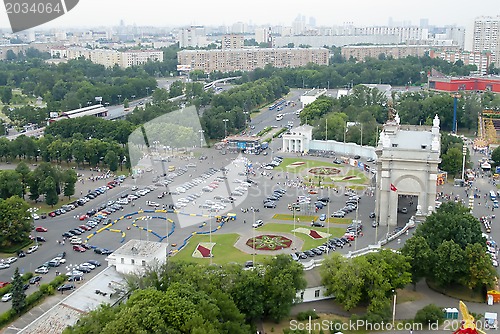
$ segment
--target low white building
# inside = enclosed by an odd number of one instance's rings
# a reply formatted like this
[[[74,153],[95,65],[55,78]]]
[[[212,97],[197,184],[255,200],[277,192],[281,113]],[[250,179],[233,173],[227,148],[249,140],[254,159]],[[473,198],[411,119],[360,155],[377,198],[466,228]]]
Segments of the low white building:
[[[283,152],[307,152],[309,149],[309,143],[312,139],[312,133],[313,127],[307,124],[294,128],[292,128],[289,133],[282,136],[283,142]]]
[[[296,297],[303,303],[317,301],[327,299],[331,299],[335,297],[326,294],[327,290],[325,286],[323,286],[322,282],[319,268],[315,268],[311,270],[305,270],[304,275],[307,282],[307,286],[303,291],[299,291]]]
[[[312,90],[308,91],[303,95],[300,97],[300,101],[302,104],[302,108],[303,108],[307,105],[313,102],[319,97],[325,94],[326,94],[327,90],[326,89],[320,90],[316,90],[314,87]]]
[[[127,274],[140,272],[145,270],[147,266],[153,266],[158,264],[160,265],[166,262],[167,254],[167,244],[158,242],[132,239],[109,255],[106,259],[108,262],[108,266],[112,266],[116,267],[116,271],[122,274]]]

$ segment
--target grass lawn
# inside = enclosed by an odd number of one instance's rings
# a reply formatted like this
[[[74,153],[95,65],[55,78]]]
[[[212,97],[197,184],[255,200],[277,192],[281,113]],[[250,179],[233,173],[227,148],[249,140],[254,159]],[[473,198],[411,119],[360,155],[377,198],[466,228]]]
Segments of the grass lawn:
[[[47,213],[57,209],[64,205],[69,203],[77,199],[78,199],[78,197],[72,196],[70,200],[66,197],[62,198],[60,197],[58,203],[52,207],[44,202],[38,202],[36,203],[32,201],[28,200],[28,204],[30,204],[30,206],[40,208],[37,214],[43,213]]]
[[[338,165],[331,163],[321,161],[309,160],[299,157],[295,158],[284,158],[282,163],[281,165],[285,171],[292,172],[299,172],[305,169],[308,169],[314,167],[318,167],[323,166],[328,167],[332,166],[338,168],[342,170],[342,167]],[[305,162],[305,164],[299,166],[293,167],[289,167],[287,166],[291,164],[296,162]]]
[[[350,322],[348,318],[339,316],[334,314],[324,314],[318,313],[319,318],[315,320],[312,320],[311,327],[311,331],[304,331],[300,333],[305,333],[318,334],[321,332],[318,330],[313,330],[313,328],[322,328],[323,324],[330,324],[331,322],[340,321],[346,323]],[[290,320],[291,320],[296,318],[291,317],[284,320],[277,324],[274,322],[264,322],[263,325],[265,333],[282,333],[286,329],[290,330]],[[341,332],[344,334],[365,334],[370,332],[365,330],[361,330],[353,331],[346,330]],[[307,325],[309,321],[305,320],[306,321],[297,321],[297,329],[298,328],[308,328]],[[330,331],[325,331],[320,333],[326,333]],[[337,332],[332,330],[331,333]],[[299,323],[302,325],[298,325]]]
[[[482,303],[486,302],[484,294],[480,291],[475,290],[471,291],[471,290],[464,286],[458,285],[457,284],[450,286],[445,289],[438,286],[433,282],[429,280],[426,280],[427,285],[433,290],[454,298],[459,300],[466,301]]]
[[[263,227],[257,229],[260,232],[280,232],[293,234],[294,224],[289,224],[266,223]],[[314,239],[305,234],[301,233],[295,233],[295,236],[303,240],[304,241],[303,250],[310,249],[321,245],[327,241],[327,239]],[[329,232],[333,237],[339,237],[345,235],[345,229],[343,228],[330,227]],[[314,227],[314,231],[328,232],[328,229],[327,227],[322,228],[318,227]],[[309,228],[311,226],[305,226],[302,224],[296,224],[296,228],[302,227]]]
[[[300,221],[304,222],[308,221],[317,220],[319,216],[297,215],[295,215],[295,217],[296,221]],[[272,218],[272,219],[283,220],[293,221],[293,215],[291,214],[275,214]]]
[[[248,260],[252,260],[252,255],[243,252],[233,246],[239,237],[239,234],[212,234],[212,242],[217,244],[212,248],[214,256],[212,262],[220,265],[230,263],[243,263]],[[186,246],[177,254],[171,257],[171,261],[180,261],[193,262],[203,264],[210,264],[210,258],[194,258],[192,255],[195,249],[200,242],[210,242],[210,235],[196,235],[191,238]],[[261,261],[268,256],[260,255],[255,256],[257,262]]]

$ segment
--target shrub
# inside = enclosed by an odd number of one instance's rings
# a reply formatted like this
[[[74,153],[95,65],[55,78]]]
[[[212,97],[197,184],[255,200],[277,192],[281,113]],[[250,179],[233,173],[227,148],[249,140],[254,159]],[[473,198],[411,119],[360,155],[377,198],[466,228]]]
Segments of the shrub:
[[[0,296],[6,295],[5,294],[10,292],[12,288],[12,284],[9,284],[7,285],[2,288],[0,288]]]
[[[297,319],[298,321],[302,321],[309,320],[309,316],[313,320],[320,318],[314,310],[306,310],[308,311],[299,312],[297,315]]]
[[[58,275],[60,276],[56,276],[49,284],[54,288],[58,288],[57,287],[64,283],[67,278],[65,275]]]
[[[28,272],[22,275],[21,276],[21,277],[23,281],[24,282],[25,282],[32,278],[35,275],[31,272]]]
[[[444,317],[444,313],[442,309],[434,304],[430,304],[417,311],[414,321],[417,323],[427,324],[428,323],[436,323],[443,319]]]
[[[14,318],[16,314],[14,310],[13,309],[9,309],[9,310],[1,314],[0,315],[0,327],[2,327],[7,324]]]
[[[27,296],[26,297],[26,308],[28,308],[28,309],[35,305],[38,301],[42,299],[44,295],[42,291],[39,290]]]

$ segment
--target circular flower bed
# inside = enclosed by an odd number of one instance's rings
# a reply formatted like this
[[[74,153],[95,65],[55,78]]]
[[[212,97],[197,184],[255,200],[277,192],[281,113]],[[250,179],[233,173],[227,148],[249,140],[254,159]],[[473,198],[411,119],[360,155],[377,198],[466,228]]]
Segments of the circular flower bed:
[[[332,167],[316,167],[315,168],[311,168],[308,172],[315,175],[336,175],[340,173],[341,171],[340,169]]]
[[[257,250],[266,250],[270,251],[279,250],[290,247],[292,243],[292,240],[283,236],[269,235],[263,235],[255,237],[255,243],[253,238],[247,239],[246,245]]]

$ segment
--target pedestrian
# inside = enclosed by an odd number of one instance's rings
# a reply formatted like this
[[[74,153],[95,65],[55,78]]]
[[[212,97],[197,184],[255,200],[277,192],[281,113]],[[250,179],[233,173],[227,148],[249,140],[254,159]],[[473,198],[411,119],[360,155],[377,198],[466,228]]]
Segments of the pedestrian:
[[[246,220],[242,221],[245,223],[243,224],[246,224]]]

